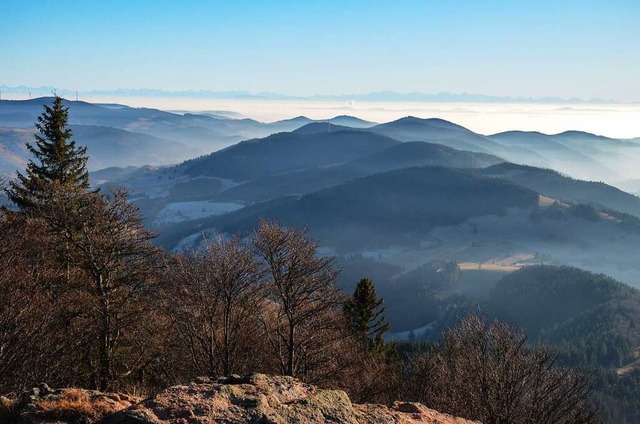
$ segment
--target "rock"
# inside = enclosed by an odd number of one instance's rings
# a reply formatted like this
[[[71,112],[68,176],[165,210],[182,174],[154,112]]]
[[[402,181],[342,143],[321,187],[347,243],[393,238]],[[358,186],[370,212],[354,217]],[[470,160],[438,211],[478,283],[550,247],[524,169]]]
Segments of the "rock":
[[[434,411],[419,403],[397,402],[389,406],[367,404],[361,405],[353,404],[344,391],[321,389],[290,377],[255,374],[246,376],[234,375],[216,380],[200,378],[189,384],[171,387],[148,399],[141,401],[123,394],[100,392],[76,389],[54,389],[41,385],[27,393],[13,408],[22,424],[182,424],[243,423],[278,424],[293,423],[396,424],[422,423],[431,424],[468,424],[472,422]]]
[[[346,392],[338,390],[323,390],[289,377],[256,374],[247,376],[232,376],[211,382],[198,382],[169,388],[151,398],[105,418],[100,424],[200,424],[217,422],[232,423],[256,423],[273,424],[296,423],[325,423],[366,424],[391,423],[467,424],[472,422],[433,411],[418,403],[397,402],[390,406],[352,404]]]
[[[403,403],[396,402],[393,407],[399,411],[401,412],[408,413],[421,413],[420,408],[422,406],[416,403],[412,403],[402,402]]]

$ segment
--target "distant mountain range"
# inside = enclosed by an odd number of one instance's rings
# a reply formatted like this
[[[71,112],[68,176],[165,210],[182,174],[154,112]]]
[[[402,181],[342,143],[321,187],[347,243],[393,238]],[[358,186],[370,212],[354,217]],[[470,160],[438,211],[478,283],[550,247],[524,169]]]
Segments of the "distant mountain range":
[[[443,102],[490,103],[575,103],[612,104],[617,102],[613,100],[597,98],[588,99],[553,97],[526,98],[522,97],[498,96],[468,93],[451,93],[447,92],[433,93],[382,91],[367,93],[333,94],[317,94],[306,96],[300,96],[281,94],[269,92],[253,92],[238,90],[232,91],[192,90],[181,90],[173,91],[157,89],[123,89],[80,91],[79,95],[92,95],[132,97],[168,97],[197,98],[285,100],[364,101],[414,101],[438,103]],[[43,86],[39,87],[15,86],[0,86],[0,91],[7,93],[23,93],[27,96],[30,91],[33,96],[49,96],[54,91],[67,97],[75,98],[76,90]]]
[[[117,166],[167,165],[176,163],[221,149],[239,141],[285,131],[291,131],[313,122],[331,123],[342,126],[364,128],[376,124],[371,122],[348,116],[339,116],[323,121],[316,121],[303,116],[287,120],[265,123],[250,119],[238,119],[208,114],[185,113],[181,114],[146,108],[136,108],[114,104],[96,104],[80,101],[65,101],[70,110],[70,121],[76,141],[81,145],[88,146],[91,158],[89,164],[91,170]],[[19,101],[0,100],[0,174],[13,175],[15,170],[23,167],[29,155],[23,143],[33,141],[34,122],[42,110],[42,105],[51,101],[50,97]]]
[[[300,116],[279,125],[302,125],[297,129],[245,141],[170,168],[109,171],[104,180],[130,187],[149,222],[158,227],[161,243],[171,248],[198,241],[201,231],[247,232],[264,217],[298,225],[309,225],[324,247],[343,255],[389,252],[398,261],[414,268],[422,262],[420,257],[483,261],[511,255],[541,256],[560,263],[583,266],[595,271],[606,270],[625,281],[640,275],[633,253],[640,244],[640,199],[604,183],[575,179],[551,169],[514,163],[514,157],[536,163],[542,160],[604,173],[608,156],[638,154],[635,141],[609,139],[579,132],[550,135],[512,132],[487,137],[445,120],[410,117],[358,130],[335,124],[310,122]]]

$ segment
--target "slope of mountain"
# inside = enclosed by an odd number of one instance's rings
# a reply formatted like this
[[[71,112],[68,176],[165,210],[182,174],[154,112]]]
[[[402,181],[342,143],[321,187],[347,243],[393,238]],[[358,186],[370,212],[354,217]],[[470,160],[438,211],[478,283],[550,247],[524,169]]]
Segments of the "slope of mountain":
[[[145,169],[147,167],[141,167],[129,166],[127,167],[108,167],[93,171],[90,174],[90,178],[93,184],[97,185],[102,184],[106,182],[112,182],[119,181],[128,177],[130,177],[138,172]]]
[[[193,176],[200,175],[221,177],[238,181],[250,180],[280,173],[321,166],[325,166],[345,162],[383,150],[399,142],[390,138],[355,130],[316,134],[308,134],[280,133],[261,139],[249,140],[212,154],[192,161],[186,165],[186,174]]]
[[[424,235],[434,227],[456,225],[472,217],[506,213],[508,208],[535,208],[538,202],[538,195],[534,192],[500,179],[482,177],[466,171],[440,167],[417,167],[397,170],[361,178],[302,196],[276,200],[248,207],[238,213],[227,214],[214,224],[222,230],[230,232],[246,231],[256,226],[260,218],[271,218],[298,225],[308,225],[324,242],[347,246],[361,246],[387,244],[404,238],[405,234]]]
[[[504,277],[493,290],[484,310],[491,316],[524,327],[527,331],[532,342],[544,342],[560,352],[560,362],[588,370],[594,374],[594,401],[602,412],[603,417],[607,423],[636,422],[640,419],[640,397],[637,389],[640,382],[640,363],[638,347],[640,343],[640,328],[636,325],[640,317],[640,292],[605,275],[591,273],[580,269],[568,267],[537,266],[524,268]]]
[[[579,146],[588,149],[593,149],[599,151],[612,147],[638,147],[637,144],[640,140],[638,139],[616,139],[604,136],[594,134],[582,131],[571,130],[549,136],[554,140],[566,145]]]
[[[483,175],[503,178],[536,191],[546,196],[556,199],[588,204],[616,210],[640,217],[640,197],[627,193],[609,185],[599,182],[576,180],[549,169],[544,169],[508,163],[504,163],[488,167],[479,171]]]
[[[493,316],[524,327],[533,339],[538,339],[554,345],[570,344],[576,346],[598,339],[613,344],[625,339],[626,360],[632,358],[632,347],[640,345],[640,329],[635,324],[640,321],[640,291],[630,287],[602,274],[596,274],[572,267],[535,266],[523,268],[504,277],[492,291],[486,309]],[[612,355],[607,362],[606,356],[599,360],[618,367],[619,355]]]
[[[429,119],[425,119],[409,116],[392,122],[377,125],[368,129],[368,131],[384,135],[402,141],[424,141],[442,144],[456,149],[473,151],[485,153],[496,153],[490,148],[498,149],[500,146],[490,140],[463,127],[441,119],[433,118]]]
[[[192,157],[195,152],[184,145],[175,141],[163,139],[148,135],[132,132],[110,127],[86,125],[72,125],[73,137],[79,146],[88,146],[89,160],[88,165],[90,170],[114,166],[126,166],[157,165],[173,163]],[[25,143],[34,143],[35,129],[25,128],[0,128],[0,159],[6,160],[5,164],[0,164],[0,170],[12,175],[16,169],[22,169],[30,155],[26,148]]]
[[[311,122],[293,131],[293,133],[300,134],[312,134],[327,133],[350,129],[349,127],[340,125],[333,124],[330,122]]]
[[[0,128],[0,177],[4,176],[6,177],[13,176],[18,169],[24,169],[29,155],[25,142],[33,142],[33,132],[27,129],[9,128]]]
[[[438,165],[459,168],[481,168],[504,162],[504,159],[493,155],[468,151],[462,151],[439,144],[424,142],[405,142],[385,150],[353,161],[354,166],[376,172],[380,172],[395,169],[415,166]]]
[[[248,201],[255,202],[292,194],[304,194],[361,177],[390,170],[416,166],[444,166],[462,168],[480,168],[503,162],[500,158],[486,154],[456,150],[442,145],[420,142],[408,142],[394,145],[387,149],[340,165],[321,167],[281,174],[251,181],[235,186],[219,194],[222,199]],[[317,124],[308,124],[305,128]]]
[[[88,148],[90,169],[97,169],[116,166],[128,166],[161,165],[175,163],[193,156],[198,151],[179,142],[110,127],[98,126],[72,125],[73,135],[78,144]]]
[[[340,115],[327,120],[329,122],[336,125],[340,125],[355,128],[367,128],[372,126],[377,125],[377,123],[361,119],[353,116],[345,115]]]
[[[551,168],[557,169],[576,177],[585,178],[589,176],[594,180],[596,176],[605,177],[609,180],[617,177],[616,172],[607,166],[599,160],[604,153],[602,149],[607,147],[595,148],[587,148],[582,144],[567,142],[575,138],[570,134],[552,136],[536,132],[510,131],[489,136],[490,139],[511,148],[516,147],[529,149],[546,158]],[[591,134],[574,132],[573,135],[582,134],[579,139],[583,140],[587,139],[592,147],[594,143],[590,136],[597,137]]]
[[[577,131],[568,131],[554,136],[535,132],[512,131],[486,136],[475,133],[463,127],[441,119],[422,119],[414,117],[407,117],[392,122],[378,125],[366,130],[385,135],[403,141],[429,141],[460,149],[494,154],[511,162],[555,169],[577,178],[613,182],[619,180],[621,175],[638,173],[629,159],[630,155],[640,155],[640,145],[632,140],[617,140]]]
[[[534,131],[506,131],[488,136],[488,138],[506,145],[515,145],[526,146],[541,151],[556,153],[560,152],[561,153],[570,152],[572,151],[554,138],[557,137]]]
[[[280,120],[273,122],[274,126],[291,126],[295,128],[298,128],[307,124],[313,122],[313,120],[305,116],[301,116]]]
[[[155,109],[143,108],[134,108],[126,106],[120,107],[105,107],[82,101],[65,101],[65,106],[70,108],[69,123],[84,125],[99,125],[123,128],[136,121],[148,120],[161,117],[170,118],[173,114]],[[16,101],[6,100],[0,101],[0,121],[4,126],[17,127],[32,127],[36,117],[42,113],[43,105],[52,103],[53,97],[43,97],[29,100]]]
[[[413,308],[428,316],[432,321],[425,328],[425,336],[439,340],[442,331],[467,313],[480,311],[489,320],[497,319],[523,329],[526,333],[530,344],[543,343],[559,354],[558,363],[582,369],[593,375],[594,393],[592,397],[606,423],[638,422],[640,418],[640,396],[637,389],[640,382],[640,328],[636,325],[640,317],[640,291],[630,287],[602,274],[595,274],[575,267],[539,265],[525,267],[506,275],[491,289],[487,300],[479,303],[461,296],[454,296],[444,299],[442,294],[428,296],[418,287],[408,293],[397,290],[398,294],[408,299]],[[385,297],[385,303],[394,301],[394,297]]]

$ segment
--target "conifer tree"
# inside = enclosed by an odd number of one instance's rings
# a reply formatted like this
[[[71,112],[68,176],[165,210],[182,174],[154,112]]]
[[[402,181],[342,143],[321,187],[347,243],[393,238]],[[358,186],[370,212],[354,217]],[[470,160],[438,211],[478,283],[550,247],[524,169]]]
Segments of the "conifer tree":
[[[383,346],[384,342],[383,335],[390,329],[390,325],[385,316],[384,312],[383,299],[378,299],[373,282],[367,278],[363,278],[358,283],[351,299],[346,302],[344,308],[354,331],[365,339],[372,350]]]
[[[56,95],[51,106],[44,104],[44,112],[38,117],[35,125],[39,132],[35,137],[36,141],[35,146],[27,142],[27,148],[35,159],[28,162],[25,174],[17,173],[17,180],[10,183],[7,192],[8,197],[23,211],[32,209],[43,201],[43,196],[47,185],[54,183],[69,189],[78,189],[84,192],[89,186],[88,172],[86,168],[88,157],[85,147],[77,147],[75,141],[71,139],[72,133],[68,125],[68,108],[63,106],[63,100],[60,96]]]

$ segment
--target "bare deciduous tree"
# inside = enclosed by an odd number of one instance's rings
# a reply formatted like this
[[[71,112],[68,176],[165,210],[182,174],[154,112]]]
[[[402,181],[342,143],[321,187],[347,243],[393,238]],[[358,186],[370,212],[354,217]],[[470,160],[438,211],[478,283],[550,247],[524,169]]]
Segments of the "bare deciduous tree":
[[[59,357],[70,349],[71,345],[58,331],[61,316],[55,302],[55,297],[49,288],[54,281],[62,276],[58,269],[52,266],[47,257],[47,239],[43,237],[44,226],[41,221],[0,209],[0,393],[7,393],[25,388],[45,377],[50,381],[60,381],[59,376],[67,371]]]
[[[486,323],[482,317],[472,314],[463,319],[456,327],[447,332],[441,345],[432,352],[412,358],[408,368],[405,397],[422,402],[428,406],[451,414],[481,421],[488,424],[526,424],[530,423],[549,424],[588,424],[600,422],[597,413],[587,400],[591,393],[591,383],[588,377],[574,370],[556,366],[556,355],[544,348],[529,349],[525,344],[526,338],[524,334],[501,322]]]
[[[336,285],[338,273],[334,268],[332,258],[318,256],[317,251],[318,244],[309,235],[307,230],[293,227],[284,227],[274,222],[262,221],[253,236],[253,243],[257,253],[265,265],[268,277],[267,288],[268,298],[271,303],[267,309],[268,313],[263,320],[268,339],[279,364],[281,374],[304,377],[309,372],[314,360],[331,344],[341,337],[334,320],[329,319],[343,303],[345,298]]]
[[[175,279],[169,289],[170,295],[166,309],[183,344],[189,352],[195,370],[201,374],[208,375],[229,374],[235,372],[248,372],[247,364],[257,365],[252,349],[259,329],[256,317],[260,315],[262,271],[251,250],[235,237],[227,240],[220,238],[213,241],[208,241],[203,250],[190,252],[183,256],[175,258]]]

